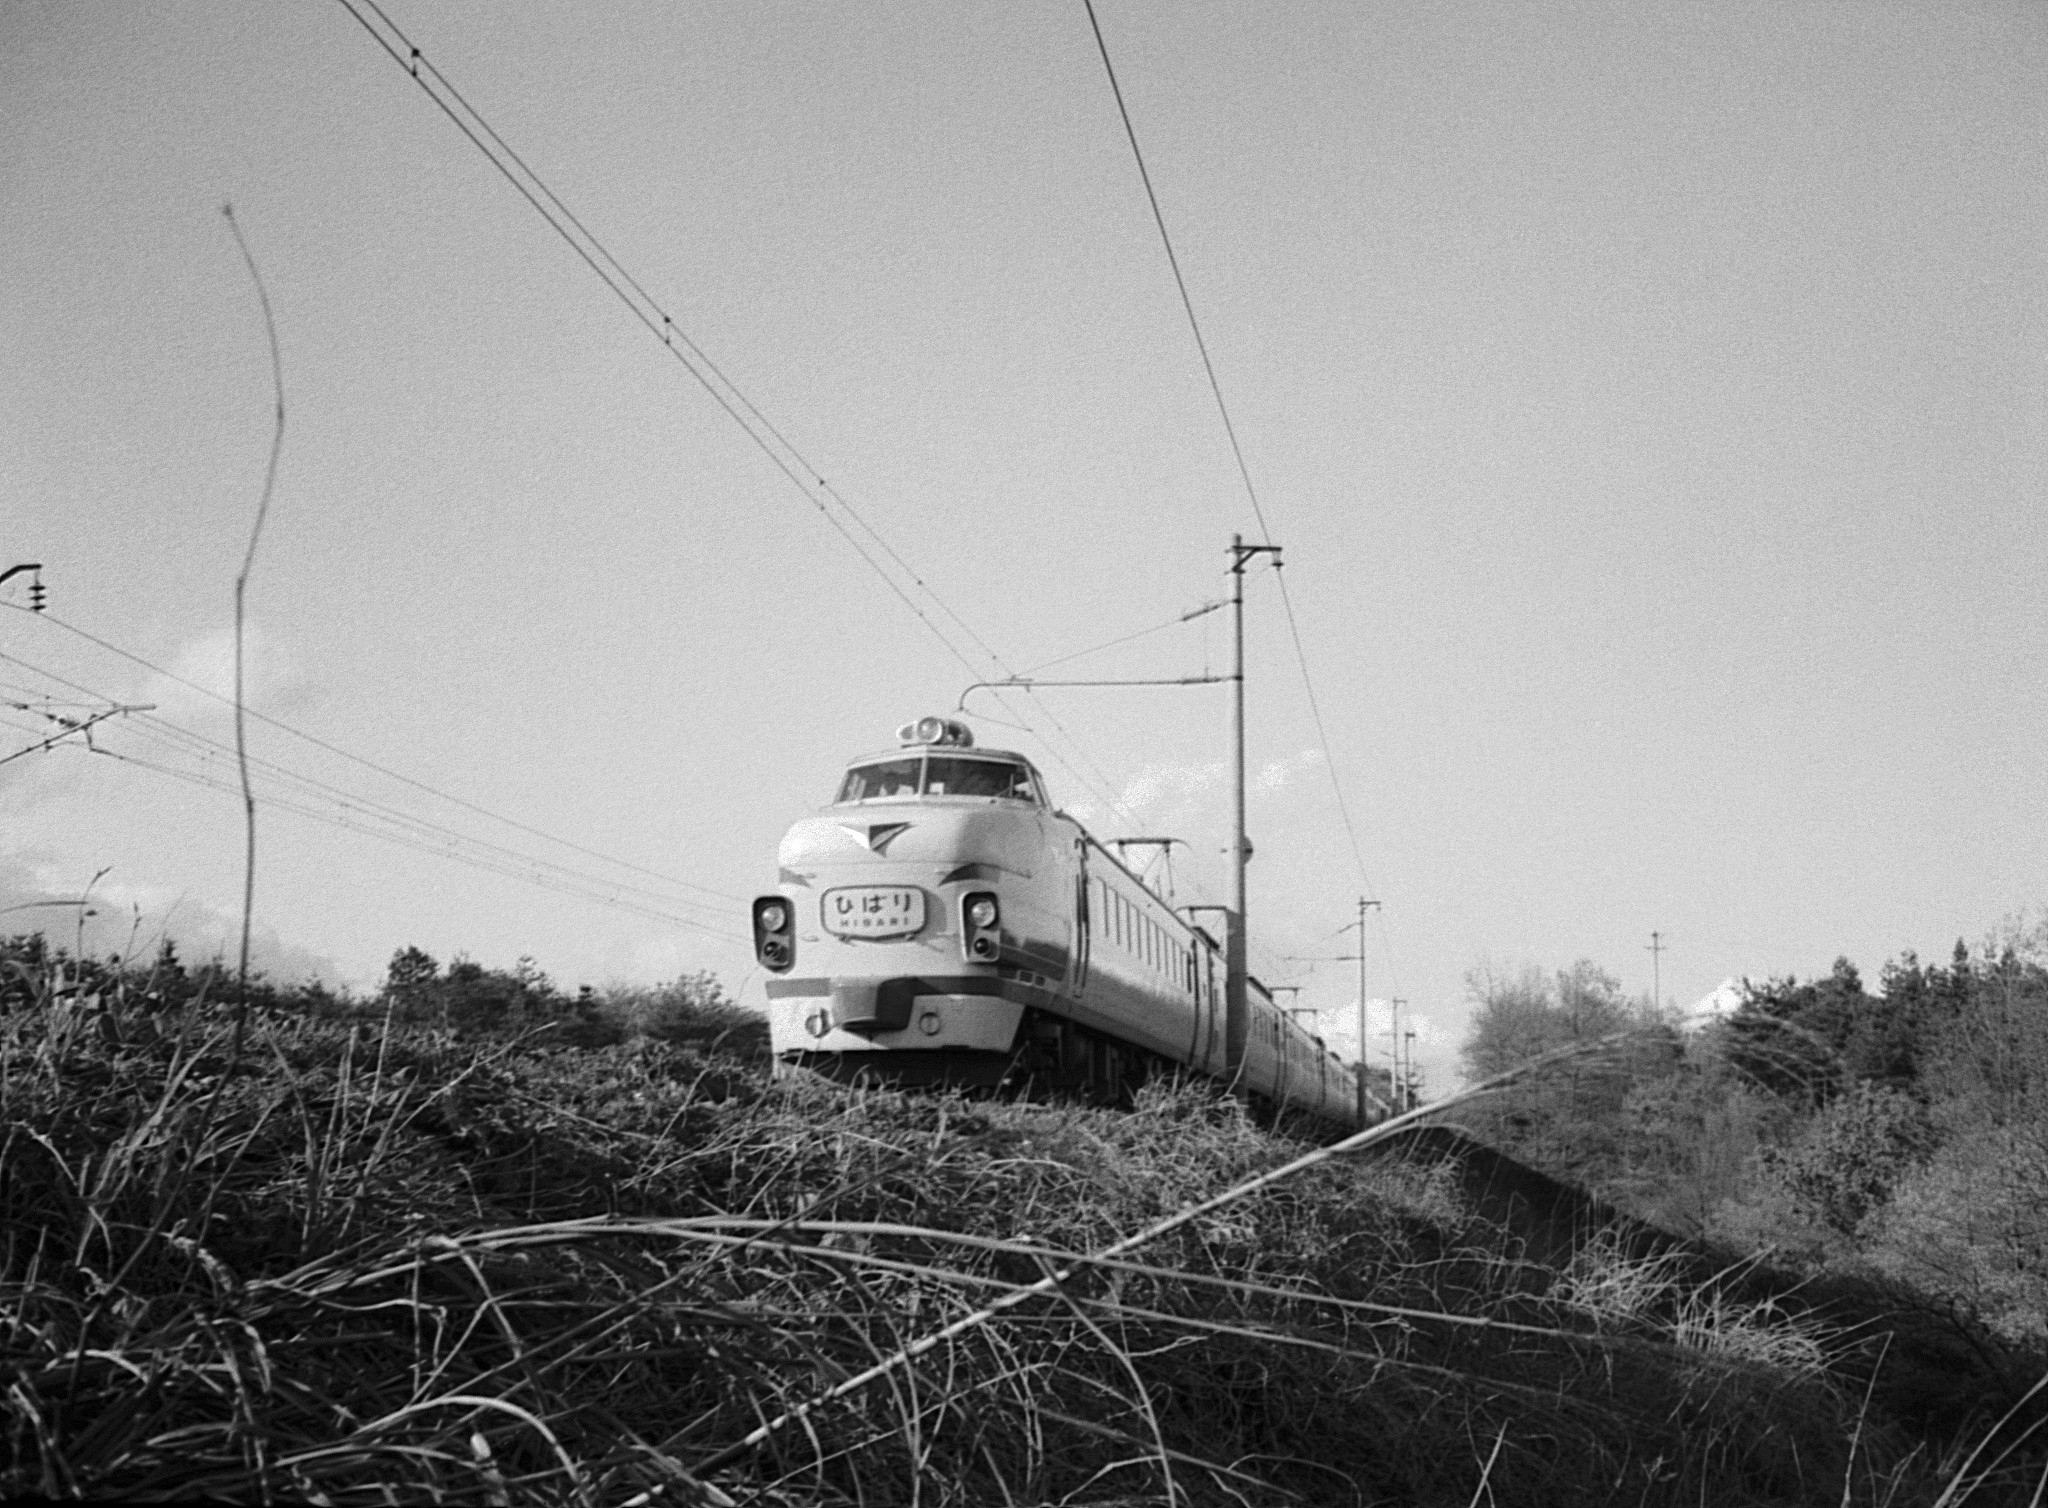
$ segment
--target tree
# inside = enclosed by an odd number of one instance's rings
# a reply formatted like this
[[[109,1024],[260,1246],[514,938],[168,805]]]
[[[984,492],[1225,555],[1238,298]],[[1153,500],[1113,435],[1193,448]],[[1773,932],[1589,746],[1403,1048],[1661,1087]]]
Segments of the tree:
[[[1858,971],[1846,957],[1840,957],[1826,979],[1800,984],[1792,977],[1745,984],[1745,999],[1728,1021],[1730,1061],[1756,1083],[1776,1094],[1818,1105],[1826,1103],[1853,1080],[1847,1048],[1878,1003],[1864,992]]]
[[[417,994],[436,981],[440,972],[439,963],[422,949],[409,945],[394,952],[387,968],[386,991],[402,998]]]
[[[1651,1007],[1624,998],[1618,980],[1588,959],[1550,976],[1530,965],[1510,979],[1485,966],[1467,973],[1468,996],[1477,1007],[1460,1050],[1468,1079],[1474,1082],[1502,1074],[1542,1055],[1575,1046],[1584,1046],[1649,1025],[1655,1018]]]
[[[1813,1116],[1790,1146],[1763,1150],[1760,1165],[1812,1219],[1845,1236],[1856,1236],[1869,1218],[1889,1200],[1907,1172],[1930,1152],[1934,1140],[1923,1107],[1906,1092],[1866,1079],[1856,1083]]]
[[[1598,1187],[1612,1187],[1629,1168],[1624,1106],[1634,1083],[1670,1073],[1683,1053],[1676,1034],[1650,1004],[1625,998],[1617,979],[1589,960],[1548,976],[1532,966],[1508,977],[1483,967],[1468,974],[1468,988],[1476,1008],[1461,1053],[1469,1081],[1485,1080],[1550,1056],[1549,1060],[1480,1103],[1470,1115],[1477,1129],[1517,1155],[1549,1171]]]

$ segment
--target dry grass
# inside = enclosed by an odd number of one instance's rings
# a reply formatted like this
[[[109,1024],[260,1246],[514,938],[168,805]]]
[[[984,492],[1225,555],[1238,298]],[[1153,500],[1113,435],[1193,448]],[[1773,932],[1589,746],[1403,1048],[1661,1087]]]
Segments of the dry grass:
[[[1330,1157],[1260,1182],[1311,1149],[1273,1136],[1205,1088],[1160,1086],[1130,1114],[768,1084],[736,1064],[659,1044],[571,1054],[531,1043],[480,1050],[443,1035],[307,1017],[251,1020],[244,1058],[231,1055],[232,1013],[207,1003],[151,1016],[126,984],[80,991],[56,968],[14,969],[0,1022],[0,1389],[6,1397],[0,1492],[135,1498],[201,1495],[238,1500],[833,1504],[1932,1503],[1945,1487],[1986,1504],[2010,1495],[2018,1457],[1944,1474],[1831,1370],[1849,1342],[1792,1315],[1715,1299],[1667,1271],[1595,1249],[1544,1292],[1498,1233],[1465,1215],[1444,1172]]]

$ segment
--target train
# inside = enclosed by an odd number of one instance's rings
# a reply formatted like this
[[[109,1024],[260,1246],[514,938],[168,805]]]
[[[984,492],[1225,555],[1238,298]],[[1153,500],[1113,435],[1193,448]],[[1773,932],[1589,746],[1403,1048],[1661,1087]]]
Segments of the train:
[[[1389,1113],[1358,1072],[1298,1023],[1255,978],[1233,993],[1226,968],[1234,914],[1223,908],[1175,908],[1050,799],[1042,775],[1024,755],[976,746],[971,731],[954,719],[927,716],[900,728],[896,748],[851,759],[829,804],[790,827],[778,847],[779,888],[751,901],[752,944],[766,980],[771,1047],[777,1073],[815,1072],[840,1081],[1000,1090],[1124,1103],[1147,1078],[1172,1071],[1208,1076],[1269,1107],[1340,1126],[1362,1126]]]

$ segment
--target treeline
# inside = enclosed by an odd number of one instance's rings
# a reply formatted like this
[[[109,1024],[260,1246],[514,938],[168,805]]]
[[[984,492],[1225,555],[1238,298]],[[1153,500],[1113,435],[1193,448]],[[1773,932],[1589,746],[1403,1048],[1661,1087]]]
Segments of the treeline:
[[[1874,992],[1845,958],[1825,978],[1747,981],[1739,1008],[1710,1023],[1689,1022],[1622,993],[1615,978],[1588,961],[1553,973],[1477,971],[1468,979],[1476,1012],[1462,1053],[1468,1077],[1479,1081],[1537,1060],[1515,1083],[1461,1113],[1472,1128],[1517,1156],[1676,1232],[1810,1267],[1893,1277],[1950,1300],[2013,1340],[2048,1337],[2048,922],[2029,930],[2014,926],[1973,953],[1959,941],[1947,966],[1923,964],[1910,953],[1887,965]]]
[[[82,1000],[119,993],[141,1011],[174,1013],[199,1003],[247,1000],[250,1011],[331,1019],[367,1019],[448,1032],[464,1040],[533,1037],[537,1044],[590,1050],[642,1039],[727,1052],[743,1058],[766,1060],[768,1041],[765,1019],[731,1001],[716,976],[705,970],[652,986],[614,985],[563,990],[527,956],[508,970],[492,969],[459,955],[445,966],[415,945],[394,952],[381,987],[367,994],[333,990],[315,981],[284,984],[256,976],[241,988],[234,969],[219,959],[189,965],[166,938],[147,962],[115,956],[75,958],[37,934],[0,939],[0,1010],[8,1006],[10,992],[27,1000],[28,979],[59,979],[65,995]]]

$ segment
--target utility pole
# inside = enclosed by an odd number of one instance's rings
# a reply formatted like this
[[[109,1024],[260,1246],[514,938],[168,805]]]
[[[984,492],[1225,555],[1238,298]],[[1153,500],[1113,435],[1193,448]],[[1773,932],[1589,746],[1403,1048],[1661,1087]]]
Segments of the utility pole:
[[[1413,1109],[1418,1099],[1418,1085],[1414,1071],[1412,1044],[1417,1032],[1410,1028],[1405,1033],[1399,1044],[1404,1050],[1405,1064],[1402,1075],[1402,1091],[1400,1101],[1402,1109]]]
[[[1368,908],[1379,909],[1381,902],[1361,897],[1357,900],[1358,918],[1355,925],[1358,936],[1358,1038],[1358,1113],[1362,1125],[1367,1114],[1367,1066],[1368,1054],[1366,946],[1365,914]],[[1390,1091],[1395,1077],[1390,1074]]]
[[[1243,579],[1247,562],[1263,553],[1279,558],[1280,546],[1269,544],[1245,545],[1241,535],[1234,534],[1229,548],[1233,580],[1233,761],[1235,816],[1232,851],[1233,903],[1226,955],[1226,1065],[1233,1077],[1242,1067],[1248,1030],[1247,972],[1247,902],[1246,869],[1252,849],[1246,831],[1245,712],[1244,682]]]
[[[1652,942],[1646,949],[1653,954],[1653,1002],[1657,1009],[1661,1010],[1661,985],[1660,954],[1667,948],[1662,942],[1662,933],[1653,929]]]
[[[1401,1009],[1405,1001],[1395,996],[1390,999],[1390,1092],[1395,1112],[1399,1113],[1408,1108],[1405,1102],[1404,1087],[1406,1078],[1402,1061]]]

